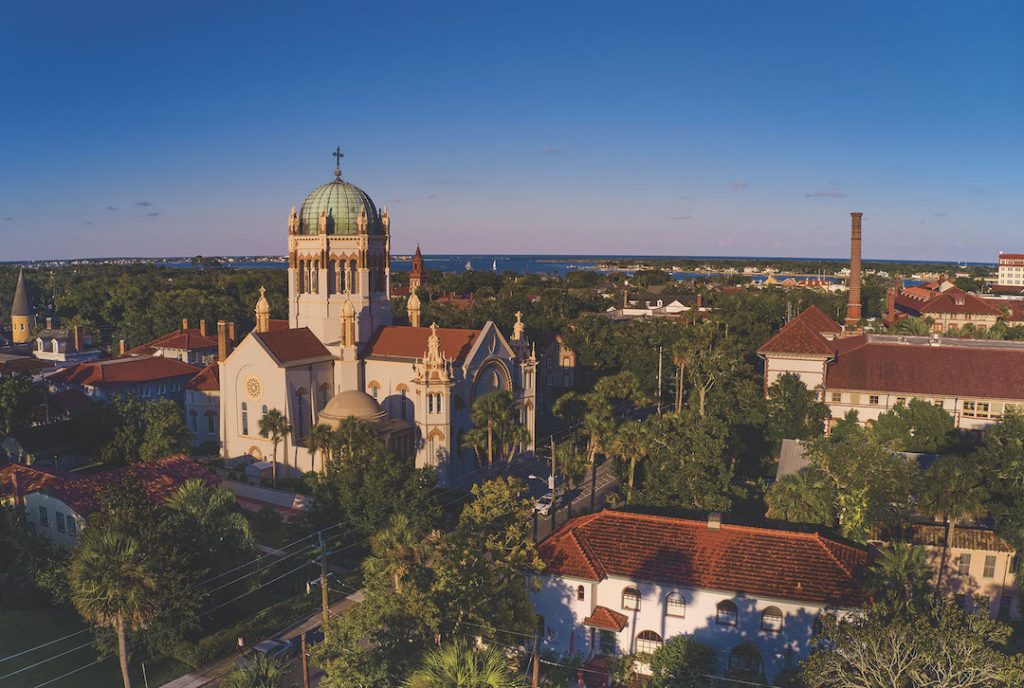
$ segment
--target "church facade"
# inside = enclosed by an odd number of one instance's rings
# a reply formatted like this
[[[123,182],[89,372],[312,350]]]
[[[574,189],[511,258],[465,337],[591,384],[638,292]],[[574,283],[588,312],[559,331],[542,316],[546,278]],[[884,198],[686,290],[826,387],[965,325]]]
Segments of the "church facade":
[[[511,392],[522,423],[534,437],[536,405],[536,359],[520,320],[508,338],[490,321],[478,330],[420,327],[419,298],[409,298],[409,326],[392,324],[390,258],[391,226],[387,208],[378,210],[366,192],[342,179],[339,164],[334,180],[311,191],[298,211],[293,207],[288,220],[288,321],[271,321],[268,297],[262,293],[256,307],[256,328],[219,362],[222,453],[226,459],[246,455],[268,461],[275,450],[270,440],[259,435],[259,419],[272,408],[286,415],[293,430],[278,446],[277,459],[286,472],[320,469],[307,447],[310,430],[319,423],[336,427],[342,418],[355,417],[375,424],[396,451],[415,456],[416,466],[436,468],[440,484],[460,483],[477,467],[475,453],[463,447],[462,437],[471,427],[470,412],[474,400],[489,391],[504,390]],[[534,450],[532,438],[525,451]]]

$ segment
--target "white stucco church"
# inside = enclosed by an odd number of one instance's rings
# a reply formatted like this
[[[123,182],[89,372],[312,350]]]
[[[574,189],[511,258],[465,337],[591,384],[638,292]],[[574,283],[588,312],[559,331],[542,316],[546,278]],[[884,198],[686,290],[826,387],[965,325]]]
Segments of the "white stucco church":
[[[288,321],[271,321],[269,300],[276,296],[262,293],[256,307],[256,328],[219,362],[222,453],[226,459],[245,455],[270,460],[274,445],[259,434],[259,419],[271,408],[286,414],[293,430],[277,450],[283,470],[319,470],[306,446],[310,431],[318,422],[335,427],[344,416],[374,422],[393,450],[415,457],[417,467],[436,467],[440,484],[457,483],[475,469],[476,456],[462,444],[463,434],[471,428],[470,409],[477,396],[496,389],[511,391],[523,423],[534,437],[536,398],[536,359],[519,320],[509,339],[490,321],[479,330],[420,327],[419,300],[413,293],[408,300],[409,326],[392,325],[390,258],[391,225],[387,208],[378,209],[364,191],[341,178],[339,151],[334,180],[311,191],[298,211],[293,208],[288,220]]]

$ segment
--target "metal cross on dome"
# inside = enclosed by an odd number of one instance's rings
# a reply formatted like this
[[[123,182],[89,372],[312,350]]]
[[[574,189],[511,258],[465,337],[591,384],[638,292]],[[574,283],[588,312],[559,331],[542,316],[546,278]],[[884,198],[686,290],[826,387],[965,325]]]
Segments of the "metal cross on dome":
[[[332,154],[336,159],[336,167],[335,172],[336,178],[340,179],[341,175],[340,164],[340,159],[345,156],[340,150],[340,145]]]

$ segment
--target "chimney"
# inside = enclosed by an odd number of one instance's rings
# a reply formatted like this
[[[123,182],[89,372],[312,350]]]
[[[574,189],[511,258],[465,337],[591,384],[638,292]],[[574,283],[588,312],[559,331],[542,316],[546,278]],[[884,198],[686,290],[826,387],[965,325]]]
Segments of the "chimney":
[[[887,291],[887,297],[886,320],[888,324],[892,325],[896,319],[896,312],[895,305],[897,292],[896,287],[890,287]]]
[[[218,334],[217,338],[218,344],[218,361],[223,362],[227,357],[230,352],[228,336],[228,327],[226,322],[220,319],[217,326]]]
[[[50,330],[53,329],[53,321],[52,317],[47,317],[45,321],[46,329]]]
[[[851,212],[852,223],[851,228],[851,248],[850,271],[848,286],[849,297],[845,321],[847,329],[853,329],[857,327],[861,318],[861,274],[862,212]]]
[[[205,319],[200,319],[199,324],[200,332],[201,336],[207,336],[207,325]]]
[[[181,328],[183,330],[187,330],[189,326],[188,320],[186,319],[182,319],[182,323]]]
[[[229,342],[233,344],[236,342],[235,323],[232,321],[227,323],[228,329],[228,336]]]
[[[119,342],[119,355],[124,356],[126,353],[126,342],[124,339],[120,339]]]
[[[82,334],[80,326],[76,325],[72,329],[74,351],[82,351],[84,343]]]
[[[713,512],[708,515],[707,525],[709,530],[720,530],[722,518],[722,514],[718,512]]]

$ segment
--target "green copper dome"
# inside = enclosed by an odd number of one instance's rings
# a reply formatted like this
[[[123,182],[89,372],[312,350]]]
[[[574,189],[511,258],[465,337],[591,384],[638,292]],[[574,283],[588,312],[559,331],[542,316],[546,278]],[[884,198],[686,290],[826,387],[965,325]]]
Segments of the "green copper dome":
[[[299,234],[319,234],[319,218],[322,211],[327,213],[327,235],[353,235],[358,233],[358,219],[362,210],[365,209],[367,220],[367,234],[380,235],[385,232],[378,211],[371,198],[361,189],[339,178],[317,188],[308,195],[302,205],[299,215]]]

